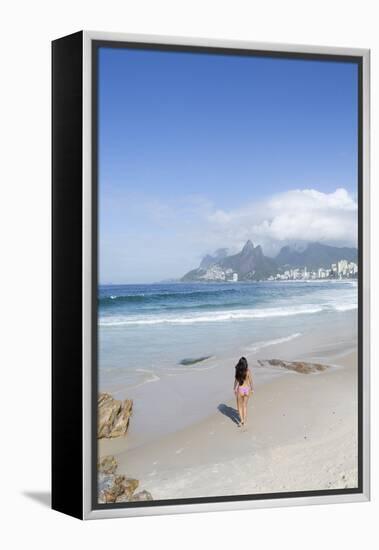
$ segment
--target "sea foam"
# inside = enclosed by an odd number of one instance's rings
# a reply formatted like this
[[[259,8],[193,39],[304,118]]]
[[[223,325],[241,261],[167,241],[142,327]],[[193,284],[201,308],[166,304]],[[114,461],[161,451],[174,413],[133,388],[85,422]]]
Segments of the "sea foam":
[[[270,340],[264,341],[256,342],[252,345],[246,348],[249,352],[254,353],[260,350],[261,349],[274,345],[276,345],[288,342],[292,340],[301,336],[301,333],[294,333],[290,335],[289,336]]]
[[[333,306],[328,308],[318,305],[309,304],[301,306],[290,306],[278,308],[263,308],[240,310],[236,310],[200,313],[191,315],[173,316],[156,315],[152,316],[138,316],[118,317],[112,316],[108,318],[104,317],[100,319],[99,326],[105,326],[142,325],[175,324],[184,324],[207,323],[222,322],[226,321],[255,319],[273,317],[283,317],[297,315],[307,315],[321,312],[327,309],[338,309]]]

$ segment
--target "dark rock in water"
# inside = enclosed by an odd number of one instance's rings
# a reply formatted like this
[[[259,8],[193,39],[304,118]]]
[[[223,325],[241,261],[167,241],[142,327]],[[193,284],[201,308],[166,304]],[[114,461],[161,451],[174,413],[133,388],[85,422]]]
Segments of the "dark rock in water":
[[[326,365],[315,363],[311,363],[299,361],[286,361],[278,359],[270,359],[268,360],[258,360],[258,364],[262,367],[272,366],[284,368],[303,374],[322,372],[330,368]]]
[[[186,366],[195,364],[206,360],[212,357],[213,356],[201,356],[203,357],[195,358],[185,358],[180,361],[179,364]]]
[[[143,491],[136,493],[132,496],[131,501],[149,501],[153,500],[152,496],[149,491],[144,490]]]
[[[122,401],[116,400],[109,393],[100,393],[98,397],[98,438],[114,438],[126,435],[132,410],[133,404],[132,400],[126,400]]]

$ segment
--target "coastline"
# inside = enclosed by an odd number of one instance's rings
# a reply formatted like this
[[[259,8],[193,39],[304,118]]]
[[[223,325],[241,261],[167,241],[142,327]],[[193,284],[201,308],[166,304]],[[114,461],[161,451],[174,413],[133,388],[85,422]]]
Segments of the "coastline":
[[[133,416],[128,434],[127,442],[123,441],[116,447],[131,449],[147,444],[197,423],[209,417],[216,411],[219,404],[228,402],[233,396],[234,366],[239,356],[247,357],[257,388],[279,377],[290,376],[285,370],[276,368],[260,368],[257,362],[261,359],[280,359],[289,361],[334,362],[331,358],[347,351],[356,349],[356,311],[348,311],[338,315],[339,323],[333,325],[332,333],[326,320],[313,321],[312,332],[303,325],[300,317],[297,325],[287,332],[285,337],[276,338],[267,334],[263,340],[254,341],[254,332],[245,338],[246,345],[241,345],[237,339],[233,354],[222,351],[195,365],[174,365],[165,372],[149,370],[146,365],[146,379],[143,383],[126,386],[122,384],[118,387],[101,386],[100,391],[110,393],[117,399],[132,399],[134,404]],[[208,352],[206,346],[203,351]]]
[[[228,386],[231,368],[229,358],[218,362],[216,367],[172,377],[168,382],[147,384],[140,389],[145,409],[135,396],[136,412],[127,438],[99,441],[99,456],[111,454],[117,458],[120,470],[143,481],[144,487],[158,499],[329,489],[352,487],[357,486],[357,359],[356,342],[344,332],[345,337],[333,342],[320,334],[298,338],[295,350],[292,342],[287,342],[250,354],[249,360],[255,380],[256,391],[249,402],[249,425],[243,430],[237,428],[233,420],[235,404]],[[277,368],[259,368],[256,361],[258,357],[317,361],[331,366],[320,374],[300,374]],[[204,405],[201,388],[212,388],[211,380],[222,380],[223,391],[216,387],[210,396],[211,410]],[[143,419],[150,425],[153,433],[140,432]],[[162,423],[167,430],[154,432]],[[161,403],[171,404],[165,412]],[[188,406],[192,394],[192,414]],[[170,418],[170,426],[164,425]]]

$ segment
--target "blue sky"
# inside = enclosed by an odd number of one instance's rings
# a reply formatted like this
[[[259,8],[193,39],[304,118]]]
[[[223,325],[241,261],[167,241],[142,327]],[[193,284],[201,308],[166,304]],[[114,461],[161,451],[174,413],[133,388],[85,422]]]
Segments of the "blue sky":
[[[348,224],[354,223],[357,186],[357,66],[350,63],[121,49],[101,48],[99,55],[99,194],[100,216],[100,282],[147,282],[179,276],[197,263],[203,254],[223,245],[236,250],[246,236],[263,245],[268,254],[274,255],[279,247],[295,240],[293,233],[279,233],[270,226],[279,210],[272,211],[272,201],[282,195],[284,210],[288,205],[288,192],[293,206],[293,193],[309,190],[317,191],[316,210],[323,204],[323,216],[332,209],[328,231],[324,227],[309,238],[337,244],[354,244],[354,231],[348,231]],[[335,236],[330,229],[333,224],[346,223],[346,233],[339,227]],[[306,207],[313,212],[309,194],[305,194]],[[296,204],[303,200],[304,192],[296,196]],[[343,216],[337,204],[341,200]],[[261,216],[266,208],[267,218]]]

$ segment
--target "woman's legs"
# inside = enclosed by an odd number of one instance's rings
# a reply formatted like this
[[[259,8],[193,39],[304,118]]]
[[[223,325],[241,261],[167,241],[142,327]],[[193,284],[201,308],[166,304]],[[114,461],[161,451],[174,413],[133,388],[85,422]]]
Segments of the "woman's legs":
[[[249,397],[250,396],[247,395],[243,396],[243,423],[245,424],[247,421],[247,406]]]
[[[243,409],[242,396],[241,396],[239,391],[237,389],[237,397],[236,395],[237,401],[237,409],[239,414],[240,420],[241,423],[243,420]]]

